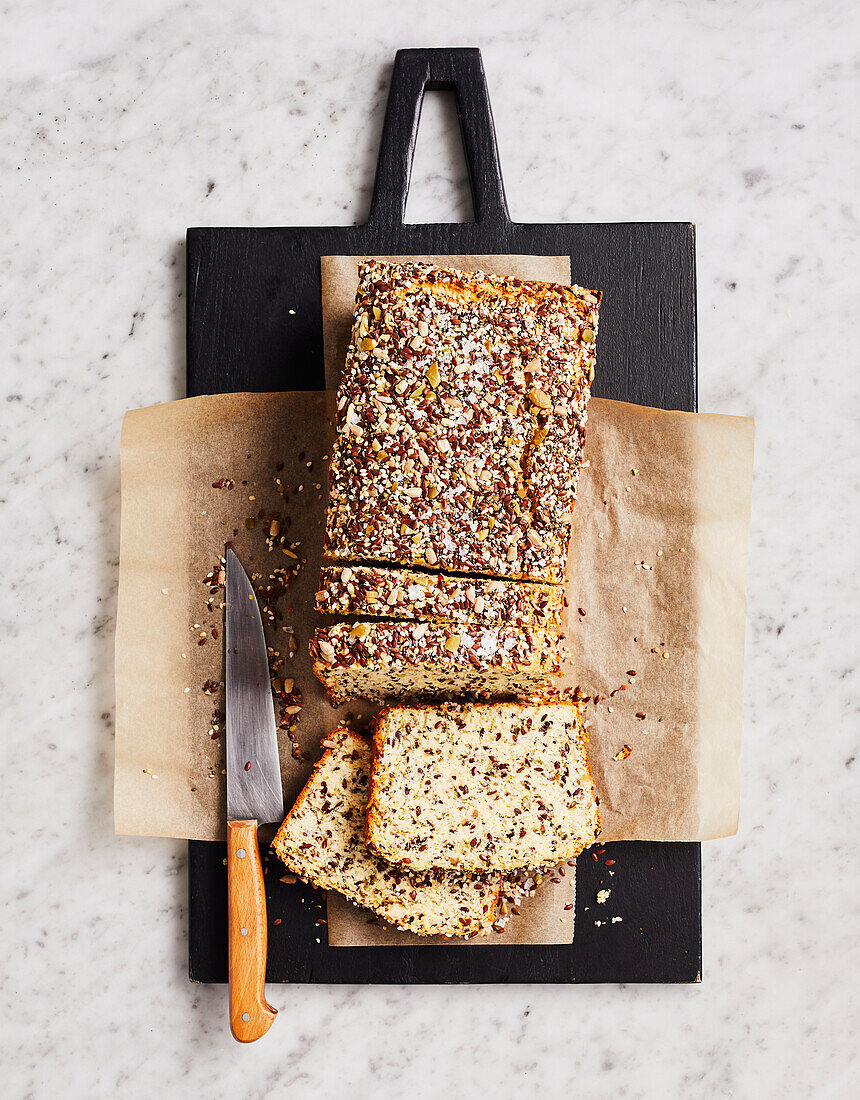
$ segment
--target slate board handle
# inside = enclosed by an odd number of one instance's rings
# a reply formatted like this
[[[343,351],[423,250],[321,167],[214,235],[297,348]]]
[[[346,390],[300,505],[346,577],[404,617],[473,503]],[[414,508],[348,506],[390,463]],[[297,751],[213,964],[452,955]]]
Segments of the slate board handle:
[[[422,103],[425,90],[453,90],[456,95],[466,161],[469,173],[476,222],[484,226],[494,225],[502,229],[510,224],[500,166],[494,125],[480,50],[476,48],[442,48],[438,49],[405,49],[397,51],[388,98],[368,225],[403,226]]]

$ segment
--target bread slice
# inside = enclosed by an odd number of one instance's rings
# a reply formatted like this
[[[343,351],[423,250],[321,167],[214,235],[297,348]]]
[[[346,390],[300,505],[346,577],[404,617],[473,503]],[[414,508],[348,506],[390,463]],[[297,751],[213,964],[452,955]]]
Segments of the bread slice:
[[[352,337],[338,394],[336,438],[331,457],[325,556],[342,561],[376,561],[559,584],[563,583],[586,419],[586,405],[594,369],[600,295],[586,289],[434,267],[426,264],[371,261],[361,264]]]
[[[365,841],[365,816],[373,748],[367,740],[342,727],[327,738],[328,747],[273,840],[273,850],[294,874],[315,886],[338,891],[359,906],[370,909],[396,927],[422,935],[469,937],[488,932],[495,918],[500,877],[483,875],[473,877],[434,871],[414,872],[390,865],[369,850]]]
[[[380,702],[392,698],[429,699],[447,696],[519,698],[546,694],[561,674],[563,659],[566,654],[564,637],[559,630],[498,625],[418,623],[380,621],[338,624],[317,630],[310,644],[314,672],[326,687],[333,702],[339,703],[354,696]]]
[[[544,703],[535,705],[505,704],[462,705],[448,704],[435,708],[388,708],[377,719],[374,733],[375,751],[367,818],[367,841],[373,850],[390,862],[420,870],[509,871],[524,867],[544,868],[571,859],[595,841],[599,826],[599,811],[588,766],[581,705],[573,703]]]
[[[482,623],[490,625],[507,623],[514,626],[547,627],[559,624],[563,610],[564,590],[556,585],[495,579],[483,579],[371,565],[336,565],[322,567],[316,609],[324,614],[355,615],[376,618]]]

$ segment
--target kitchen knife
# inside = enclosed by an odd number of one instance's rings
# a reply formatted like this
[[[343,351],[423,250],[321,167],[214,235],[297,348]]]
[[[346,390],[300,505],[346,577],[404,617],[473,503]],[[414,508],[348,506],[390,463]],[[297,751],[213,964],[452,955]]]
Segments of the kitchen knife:
[[[283,819],[283,798],[269,666],[260,610],[250,581],[232,549],[226,549],[225,647],[226,651],[226,729],[229,1013],[231,1030],[238,1042],[253,1042],[270,1028],[278,1012],[265,999],[267,932],[265,891],[257,833],[258,824]]]

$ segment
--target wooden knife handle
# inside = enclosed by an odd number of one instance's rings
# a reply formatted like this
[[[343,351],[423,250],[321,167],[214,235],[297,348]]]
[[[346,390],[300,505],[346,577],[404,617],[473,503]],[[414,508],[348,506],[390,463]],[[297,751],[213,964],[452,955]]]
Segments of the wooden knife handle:
[[[278,1012],[264,999],[267,949],[267,925],[264,881],[258,842],[256,820],[227,821],[229,1017],[232,1034],[239,1042],[253,1042],[267,1032]]]

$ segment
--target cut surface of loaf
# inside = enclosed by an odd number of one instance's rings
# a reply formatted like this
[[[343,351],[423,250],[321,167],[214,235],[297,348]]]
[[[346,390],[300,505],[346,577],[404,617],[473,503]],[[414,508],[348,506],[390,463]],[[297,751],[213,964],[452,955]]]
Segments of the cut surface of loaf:
[[[385,709],[377,719],[374,732],[375,750],[367,817],[367,840],[372,849],[391,862],[419,869],[508,871],[524,867],[544,868],[573,858],[597,839],[599,812],[587,761],[586,737],[580,704],[548,703],[535,705],[489,704]]]
[[[560,676],[566,652],[564,637],[558,630],[499,625],[380,622],[341,623],[317,630],[310,644],[313,669],[335,703],[355,696],[377,702],[393,698],[427,699],[455,695],[473,697],[525,697],[548,694]]]
[[[551,626],[559,624],[563,607],[564,590],[556,585],[495,579],[482,579],[371,565],[334,565],[322,567],[316,602],[317,610],[324,614],[355,615],[377,618],[504,624],[527,626]]]
[[[563,583],[586,418],[585,410],[594,368],[600,294],[581,288],[438,268],[425,264],[369,261],[361,265],[351,341],[338,394],[336,438],[331,457],[325,555],[340,561],[378,561],[553,583]]]
[[[342,727],[327,738],[329,745],[274,839],[272,847],[284,864],[300,878],[320,888],[336,890],[358,905],[372,910],[396,927],[422,935],[469,937],[487,932],[495,918],[500,876],[468,876],[439,872],[414,872],[390,865],[368,849],[365,839],[365,817],[373,748],[367,740]]]

